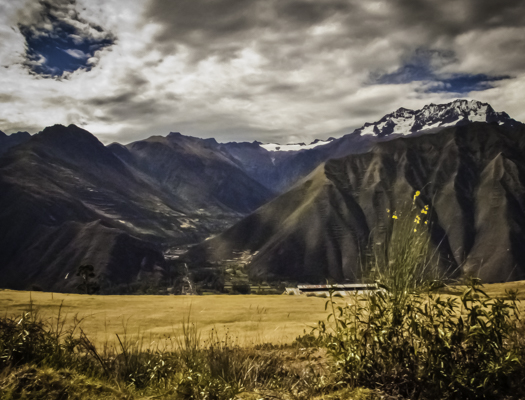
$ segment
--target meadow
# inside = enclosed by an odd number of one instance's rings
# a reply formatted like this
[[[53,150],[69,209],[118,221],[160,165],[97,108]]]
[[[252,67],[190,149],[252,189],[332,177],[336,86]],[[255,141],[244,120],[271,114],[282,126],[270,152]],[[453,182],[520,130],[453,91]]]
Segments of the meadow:
[[[179,337],[183,334],[182,327],[188,320],[195,325],[204,340],[212,329],[221,333],[227,333],[235,338],[238,344],[246,346],[268,343],[279,345],[292,343],[297,337],[309,331],[320,321],[325,321],[328,313],[325,309],[326,298],[283,295],[223,295],[189,296],[119,295],[108,296],[5,290],[0,290],[0,316],[18,316],[32,307],[43,320],[56,319],[60,311],[62,319],[71,325],[75,318],[81,320],[80,327],[96,345],[115,341],[117,333],[120,337],[144,338],[146,347],[149,342],[161,343],[166,337]],[[503,283],[486,284],[483,289],[491,297],[504,296],[507,290],[518,290],[519,309],[525,311],[525,281]],[[461,293],[462,287],[452,287],[444,292],[452,295]]]
[[[189,319],[201,333],[202,338],[206,338],[212,329],[224,333],[229,332],[241,346],[265,343],[282,344],[291,343],[298,336],[310,331],[319,321],[326,319],[325,298],[282,295],[220,295],[198,296],[105,296],[0,290],[0,315],[17,316],[33,307],[42,319],[57,318],[60,309],[62,318],[66,318],[66,323],[72,323],[75,317],[82,320],[80,326],[92,341],[98,345],[116,340],[115,334],[122,336],[143,337],[146,345],[150,342],[162,342],[164,338],[182,335],[182,325]]]

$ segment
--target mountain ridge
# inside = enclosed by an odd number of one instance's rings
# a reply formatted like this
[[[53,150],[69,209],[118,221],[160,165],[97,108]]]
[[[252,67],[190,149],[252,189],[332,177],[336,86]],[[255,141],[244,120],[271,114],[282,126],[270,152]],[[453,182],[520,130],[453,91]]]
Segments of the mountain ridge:
[[[398,134],[407,135],[427,130],[465,124],[471,122],[495,122],[507,126],[513,126],[520,122],[513,120],[506,112],[496,112],[490,104],[475,100],[457,99],[451,102],[440,104],[429,104],[420,109],[416,110],[400,107],[395,111],[385,115],[375,122],[367,122],[361,127],[355,129],[350,133],[339,138],[316,139],[309,144],[304,143],[283,145],[276,143],[261,143],[262,147],[270,151],[295,151],[309,149],[327,144],[335,140],[341,139],[348,135],[358,134],[363,135],[374,135],[380,137],[392,134]]]
[[[133,152],[129,152],[132,158],[125,161],[90,133],[73,125],[68,126],[54,125],[33,136],[29,140],[10,149],[0,159],[0,225],[7,228],[0,233],[0,273],[3,277],[2,284],[12,288],[23,289],[35,283],[46,290],[74,291],[76,278],[51,281],[45,276],[74,276],[79,263],[90,263],[96,266],[97,278],[109,280],[104,282],[105,287],[124,282],[130,283],[137,277],[144,259],[156,259],[159,267],[163,266],[162,246],[179,245],[197,242],[226,228],[247,212],[262,204],[270,193],[241,173],[245,190],[251,194],[229,205],[222,202],[214,187],[206,187],[207,175],[193,176],[193,184],[198,184],[197,179],[204,179],[206,192],[194,191],[190,200],[174,188],[161,185],[158,179],[143,172],[133,164]],[[131,273],[121,279],[116,279],[115,271],[123,268]],[[213,164],[212,173],[221,173],[220,164]],[[101,240],[97,237],[107,236],[108,240]],[[123,243],[128,243],[131,247],[127,250]],[[127,258],[126,252],[136,256]],[[158,155],[151,163],[162,158]],[[229,184],[235,185],[234,177]]]
[[[46,276],[69,276],[81,263],[97,263],[96,273],[108,285],[129,283],[165,266],[162,250],[176,246],[193,244],[225,231],[232,232],[233,224],[239,221],[250,228],[237,230],[231,239],[252,248],[264,247],[255,259],[254,271],[267,271],[267,264],[281,265],[274,252],[284,250],[286,262],[307,279],[314,280],[321,276],[334,276],[338,279],[351,279],[355,271],[347,264],[340,270],[339,264],[326,260],[322,254],[341,259],[341,248],[359,248],[372,228],[355,200],[334,177],[344,173],[329,174],[340,159],[354,156],[362,160],[350,170],[366,169],[367,159],[379,148],[392,148],[394,153],[397,138],[416,139],[419,135],[426,144],[415,152],[407,151],[402,157],[423,160],[417,153],[425,154],[440,127],[416,132],[406,136],[396,133],[381,135],[352,133],[306,150],[292,151],[268,151],[257,142],[219,143],[214,139],[201,139],[172,132],[166,136],[154,136],[124,145],[116,143],[105,146],[92,134],[78,127],[56,125],[32,136],[28,134],[14,135],[22,141],[10,147],[0,157],[0,224],[8,228],[0,233],[0,274],[5,277],[4,284],[13,288],[26,288],[36,283],[46,290],[75,291],[75,279],[48,280]],[[427,122],[434,124],[433,112],[449,124],[462,112],[470,115],[470,108],[482,109],[490,123],[480,123],[488,130],[524,130],[522,124],[482,103],[459,103],[449,118],[450,105],[425,106]],[[448,236],[474,235],[477,231],[472,222],[475,218],[466,211],[473,203],[472,189],[460,192],[462,187],[470,187],[466,179],[457,181],[457,190],[449,192],[454,196],[464,192],[454,206],[465,220],[465,233]],[[452,146],[453,151],[463,157],[460,176],[479,181],[482,171],[477,170],[475,159],[489,145],[485,144],[471,154]],[[492,174],[501,173],[517,188],[511,196],[520,199],[521,178],[504,171],[513,168],[507,159],[493,158]],[[357,242],[339,238],[334,232],[341,232],[345,226],[354,226]],[[318,205],[330,210],[333,204],[344,204],[351,212],[334,211],[328,215],[318,212]],[[463,118],[444,130],[475,126]],[[310,261],[322,259],[329,271],[321,274]],[[122,270],[122,265],[131,272],[122,281],[114,272]],[[401,109],[387,115],[411,115],[412,110]],[[474,242],[453,240],[470,250]],[[125,243],[132,247],[133,257],[126,257]],[[302,243],[286,250],[280,243]],[[511,233],[519,241],[521,225]],[[462,262],[451,249],[450,255],[458,265]],[[449,165],[457,165],[456,160],[451,156]],[[0,143],[11,136],[0,135]],[[471,143],[478,143],[478,139],[471,135]],[[206,244],[217,243],[217,239],[210,239]],[[303,252],[305,242],[311,251]],[[217,249],[230,249],[222,243]],[[308,267],[302,270],[297,260]],[[327,230],[320,229],[330,220]],[[205,247],[200,256],[209,254]],[[97,234],[109,240],[99,240]],[[51,256],[47,249],[55,249]]]
[[[372,151],[329,161],[319,167],[299,184],[248,216],[220,235],[194,247],[186,255],[188,262],[196,268],[229,258],[237,252],[250,251],[253,257],[248,271],[254,279],[282,279],[320,283],[328,279],[339,281],[358,281],[360,276],[359,254],[363,253],[370,236],[382,231],[381,224],[392,224],[386,209],[394,210],[405,202],[411,202],[416,190],[422,194],[417,198],[418,206],[429,205],[435,216],[430,233],[436,246],[441,243],[442,260],[453,270],[459,268],[462,273],[480,276],[486,282],[525,279],[525,247],[525,129],[522,125],[512,127],[476,122],[466,125],[451,127],[434,134],[400,138],[377,144]]]

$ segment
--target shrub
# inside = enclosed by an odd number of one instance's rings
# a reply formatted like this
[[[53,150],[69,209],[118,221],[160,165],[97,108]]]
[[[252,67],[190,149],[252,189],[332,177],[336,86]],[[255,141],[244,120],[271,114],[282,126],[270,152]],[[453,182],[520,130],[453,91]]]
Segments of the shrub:
[[[355,297],[352,304],[341,307],[331,298],[326,302],[332,311],[329,317],[332,329],[323,322],[319,324],[320,335],[333,362],[333,366],[340,378],[354,386],[360,385],[371,388],[377,388],[412,398],[443,399],[474,399],[497,398],[516,390],[517,385],[511,385],[524,371],[519,356],[519,350],[510,339],[517,332],[518,314],[515,292],[508,292],[506,298],[490,298],[482,289],[479,280],[473,278],[459,299],[430,292],[407,296],[403,309],[394,303],[399,299],[388,286],[381,285],[382,289],[363,298]]]
[[[232,286],[232,291],[241,294],[250,294],[251,292],[251,287],[249,283],[234,283]]]
[[[382,236],[376,233],[367,251],[365,258],[364,276],[377,283],[380,289],[364,296],[355,296],[352,303],[341,306],[336,305],[333,290],[326,304],[332,310],[327,322],[319,322],[319,336],[332,359],[334,369],[341,380],[353,386],[376,388],[411,398],[442,399],[474,399],[499,398],[516,390],[521,386],[510,382],[523,378],[525,370],[520,360],[523,351],[516,340],[519,323],[516,292],[508,292],[505,298],[490,298],[483,290],[479,279],[471,279],[460,298],[436,292],[443,286],[444,273],[439,269],[438,249],[432,249],[429,228],[431,224],[430,207],[426,205],[420,208],[416,205],[420,191],[414,193],[413,202],[395,211],[386,210],[389,218]]]
[[[397,210],[386,209],[387,220],[383,234],[376,233],[372,236],[364,258],[363,272],[365,281],[376,282],[389,286],[392,295],[399,297],[396,302],[403,308],[404,297],[408,294],[421,289],[430,282],[447,278],[440,265],[439,254],[439,248],[433,248],[430,231],[432,227],[431,218],[432,209],[427,205],[420,207],[415,203],[421,193],[416,190],[412,202],[403,203]]]

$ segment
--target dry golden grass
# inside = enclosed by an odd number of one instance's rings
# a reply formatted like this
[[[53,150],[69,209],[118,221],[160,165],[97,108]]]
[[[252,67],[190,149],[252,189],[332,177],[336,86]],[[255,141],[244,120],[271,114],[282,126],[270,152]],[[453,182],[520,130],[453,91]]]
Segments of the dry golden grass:
[[[518,290],[518,297],[521,301],[525,301],[525,281],[517,281],[515,282],[500,283],[490,284],[485,284],[483,290],[491,297],[504,296],[506,290]],[[525,303],[521,304],[521,308],[525,307]]]
[[[168,338],[180,337],[182,333],[182,323],[189,317],[201,333],[203,340],[207,339],[209,333],[213,328],[223,334],[227,331],[235,338],[238,344],[245,345],[268,343],[280,344],[291,343],[297,336],[307,332],[321,320],[326,320],[327,313],[324,309],[326,299],[313,297],[277,295],[253,295],[171,296],[101,296],[4,290],[0,290],[0,312],[4,315],[17,315],[30,308],[30,299],[42,318],[47,319],[56,318],[62,304],[62,316],[66,316],[70,324],[76,316],[83,319],[81,326],[90,339],[99,345],[114,342],[117,334],[133,338],[140,337],[145,340],[145,347],[153,342],[162,346]],[[518,290],[522,301],[518,306],[525,312],[525,281],[484,285],[484,290],[491,296],[505,295],[505,290]],[[459,293],[464,289],[458,286],[453,291]]]
[[[309,327],[326,318],[324,307],[326,299],[302,296],[270,295],[259,296],[253,295],[173,296],[100,296],[4,290],[0,290],[0,312],[4,315],[17,315],[30,308],[30,299],[42,318],[56,318],[62,303],[62,316],[66,315],[69,322],[76,316],[83,319],[81,326],[90,339],[99,344],[115,341],[115,334],[144,338],[146,342],[163,343],[166,337],[180,336],[182,332],[182,323],[189,317],[191,322],[195,323],[202,335],[202,339],[206,339],[210,330],[215,328],[221,333],[229,332],[240,345],[267,343],[282,344],[291,342],[306,329],[309,333]]]

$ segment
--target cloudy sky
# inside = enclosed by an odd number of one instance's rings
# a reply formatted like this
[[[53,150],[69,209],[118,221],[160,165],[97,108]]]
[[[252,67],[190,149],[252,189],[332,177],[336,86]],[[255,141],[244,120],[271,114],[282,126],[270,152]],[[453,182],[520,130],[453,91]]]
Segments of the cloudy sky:
[[[506,111],[515,119],[525,121],[525,2],[520,0],[119,0],[0,0],[0,130],[9,133],[24,130],[34,133],[49,125],[74,123],[97,135],[105,143],[116,141],[126,143],[156,134],[165,135],[172,130],[199,137],[214,137],[221,141],[298,142],[345,134],[400,107],[417,109],[429,103],[442,103],[457,98],[471,98],[489,102],[498,111]]]

